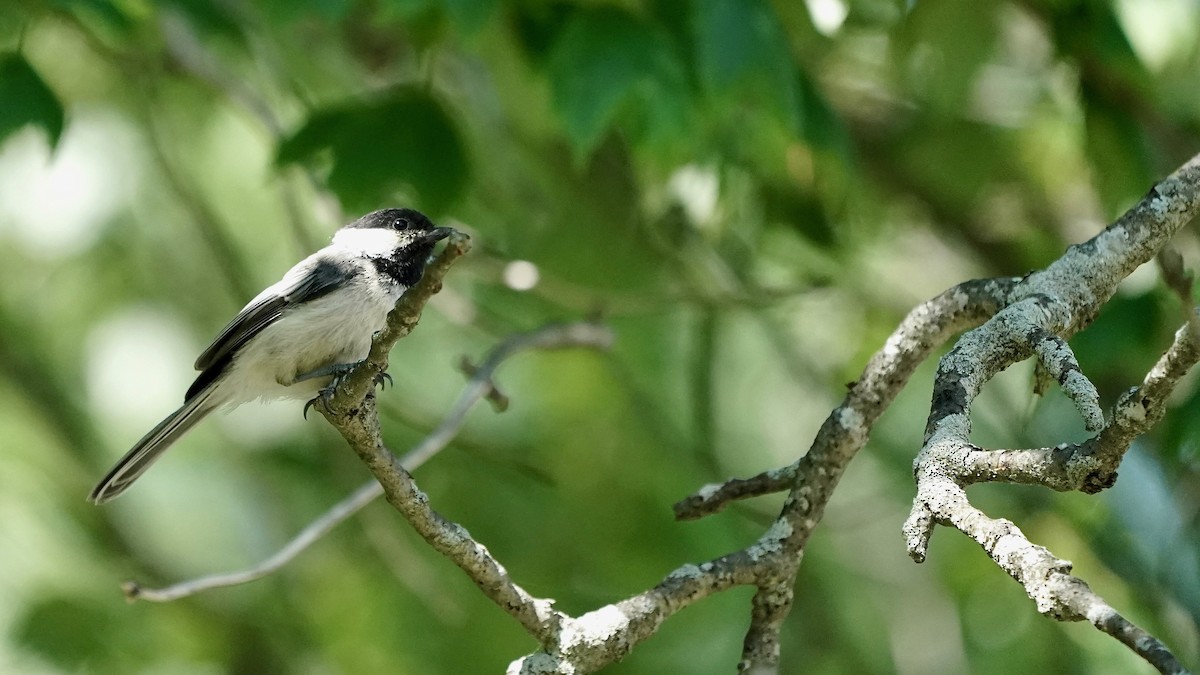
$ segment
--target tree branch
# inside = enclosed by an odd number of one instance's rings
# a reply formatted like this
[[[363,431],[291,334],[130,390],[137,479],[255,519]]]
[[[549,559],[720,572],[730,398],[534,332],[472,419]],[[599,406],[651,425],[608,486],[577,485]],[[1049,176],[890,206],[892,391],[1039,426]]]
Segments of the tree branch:
[[[383,443],[373,392],[375,377],[387,368],[387,356],[394,344],[414,328],[428,299],[440,289],[442,278],[451,265],[469,249],[469,239],[460,233],[452,235],[440,256],[429,266],[420,282],[404,294],[388,317],[388,326],[376,336],[369,357],[346,377],[326,404],[317,407],[342,435],[371,471],[382,486],[385,497],[429,544],[461,568],[489,598],[520,621],[527,631],[545,645],[553,641],[565,615],[553,609],[551,601],[533,597],[512,581],[503,566],[461,526],[445,518],[431,508],[428,499],[399,460]],[[612,337],[592,326],[573,324],[560,329],[579,338],[607,344]],[[543,335],[531,341],[548,341]]]
[[[1165,415],[1167,402],[1181,380],[1200,359],[1193,321],[1177,330],[1172,344],[1146,376],[1141,385],[1124,393],[1113,408],[1109,422],[1099,435],[1082,443],[1032,449],[1007,449],[987,450],[971,445],[961,447],[953,474],[964,485],[982,482],[1002,482],[1038,485],[1059,491],[1080,491],[1093,494],[1112,486],[1116,479],[1118,466],[1136,438],[1154,426]],[[1200,317],[1200,312],[1193,310],[1192,316]]]
[[[357,404],[334,401],[323,413],[343,436],[383,486],[384,496],[432,547],[464,570],[487,596],[519,620],[527,631],[544,642],[551,638],[560,615],[553,610],[550,601],[535,598],[511,581],[505,568],[460,525],[447,519],[432,509],[427,495],[421,491],[399,460],[384,444],[381,436],[374,396],[369,396]]]
[[[790,611],[793,602],[795,577],[789,575],[760,585],[752,601],[751,610],[751,623],[744,640],[742,657],[738,665],[738,672],[754,675],[771,675],[778,673],[780,654],[780,632],[784,620]]]
[[[650,591],[575,619],[563,617],[560,638],[554,646],[510,664],[509,673],[586,673],[622,657],[654,627],[679,608],[729,586],[752,583],[758,587],[741,668],[771,672],[777,665],[775,627],[790,608],[790,596],[780,594],[770,581],[794,578],[806,544],[848,462],[865,443],[870,429],[919,363],[952,334],[976,326],[996,326],[1009,340],[990,346],[988,368],[964,368],[940,379],[934,393],[934,411],[950,410],[963,417],[978,387],[1005,365],[1038,353],[1047,371],[1058,379],[1092,427],[1099,427],[1098,399],[1063,340],[1089,323],[1120,280],[1166,242],[1167,237],[1139,225],[1147,221],[1165,221],[1176,229],[1196,211],[1196,161],[1157,186],[1143,202],[1093,241],[1074,247],[1048,270],[1019,279],[969,281],[914,309],[869,363],[842,403],[825,421],[808,453],[792,465],[748,479],[707,487],[675,506],[680,517],[697,517],[718,511],[732,500],[791,488],[779,520],[752,546],[702,565],[681,567]],[[1140,654],[1154,654],[1158,666],[1174,659],[1158,641],[1097,608],[1107,606],[1069,573],[1070,566],[1040,547],[1032,546],[1012,523],[991,520],[969,505],[960,484],[930,478],[919,484],[926,502],[956,514],[954,524],[974,537],[1037,598],[1064,618],[1088,618],[1114,635],[1136,636]],[[954,364],[968,365],[970,349],[983,328],[967,333],[942,363],[939,374]],[[938,510],[915,508],[905,531],[930,529]],[[1064,298],[1051,297],[1037,281],[1051,279]],[[931,417],[926,436],[935,439],[942,417]],[[618,622],[594,621],[615,611],[623,618]],[[1058,587],[1037,586],[1038,580],[1054,579]],[[924,467],[919,456],[916,468],[919,478]],[[686,588],[669,583],[687,578]],[[1127,257],[1113,256],[1119,245]],[[963,433],[961,447],[972,449]]]
[[[574,618],[564,616],[556,643],[510,664],[509,674],[537,675],[592,672],[623,658],[633,647],[656,632],[661,623],[681,609],[708,596],[738,585],[755,585],[761,589],[753,601],[751,628],[746,637],[742,669],[768,673],[778,666],[778,626],[790,609],[792,585],[808,539],[824,511],[824,507],[847,463],[865,443],[870,428],[902,388],[918,365],[951,335],[983,322],[1003,304],[1009,291],[1019,282],[1018,278],[970,281],[959,285],[913,309],[879,351],[873,356],[841,405],[829,416],[807,454],[793,465],[750,479],[709,486],[675,507],[681,517],[698,517],[719,511],[733,499],[787,489],[792,491],[779,519],[750,546],[701,564],[687,564],[673,571],[653,589]]]
[[[982,326],[963,335],[939,364],[924,445],[914,462],[917,496],[903,529],[911,557],[923,562],[935,523],[954,527],[978,542],[998,566],[1023,585],[1041,613],[1063,620],[1086,620],[1119,639],[1164,672],[1182,672],[1182,667],[1162,644],[1120,617],[1070,572],[1070,564],[1033,543],[1011,522],[990,518],[970,504],[963,487],[983,480],[1004,480],[1095,492],[1114,483],[1116,466],[1134,438],[1152,426],[1164,413],[1167,394],[1199,358],[1188,322],[1141,386],[1121,398],[1107,427],[1096,416],[1095,390],[1083,375],[1065,340],[1090,324],[1124,277],[1154,256],[1200,211],[1200,154],[1152,188],[1147,195],[1117,221],[1088,242],[1070,247],[1065,255],[1044,270],[1028,274],[1012,292],[1009,303]],[[1054,375],[1075,402],[1090,430],[1102,432],[1086,444],[1029,450],[988,451],[970,444],[970,408],[985,383],[1001,370],[1034,354],[1050,375]]]
[[[647,591],[573,618],[553,608],[551,600],[533,597],[512,581],[504,567],[463,528],[434,511],[407,471],[382,443],[371,382],[384,367],[392,344],[415,325],[423,305],[454,258],[465,251],[466,238],[453,238],[409,303],[407,294],[389,318],[389,327],[378,336],[370,358],[341,384],[323,412],[377,477],[387,498],[431,545],[465,571],[489,598],[517,619],[542,647],[509,665],[508,673],[590,673],[623,657],[677,611],[705,597],[737,585],[757,586],[741,666],[744,671],[773,672],[778,668],[779,626],[790,610],[795,576],[806,546],[847,464],[864,445],[871,429],[916,368],[938,346],[954,334],[969,329],[939,364],[925,444],[914,465],[919,491],[905,529],[912,557],[923,560],[934,523],[952,526],[975,539],[1001,568],[1022,583],[1042,613],[1064,620],[1089,620],[1168,673],[1182,669],[1163,645],[1122,618],[1070,573],[1070,564],[1031,542],[1009,521],[991,519],[969,503],[963,487],[980,475],[956,473],[958,457],[983,450],[969,444],[969,408],[984,383],[1003,368],[1032,355],[1066,389],[1091,427],[1101,427],[1097,398],[1064,340],[1088,325],[1124,276],[1152,256],[1200,207],[1200,161],[1199,157],[1154,188],[1141,203],[1091,241],[1075,246],[1047,269],[1024,277],[966,282],[915,308],[871,360],[840,406],[824,422],[807,454],[790,466],[747,480],[709,486],[676,508],[683,517],[714,513],[731,500],[782,489],[790,490],[777,521],[751,545],[702,564],[681,566]],[[1159,374],[1149,375],[1141,391],[1163,393],[1194,360],[1192,343],[1178,337]],[[1101,436],[1117,425],[1117,419],[1138,417],[1119,410]]]
[[[915,307],[870,360],[858,380],[848,385],[849,391],[842,403],[824,422],[808,453],[791,465],[765,472],[749,479],[733,479],[722,484],[708,485],[675,505],[676,518],[693,519],[720,512],[732,501],[790,489],[812,481],[815,476],[827,470],[840,474],[841,470],[865,443],[870,428],[891,403],[920,363],[954,334],[983,323],[1007,302],[1008,295],[1021,278],[1007,278],[966,281]]]

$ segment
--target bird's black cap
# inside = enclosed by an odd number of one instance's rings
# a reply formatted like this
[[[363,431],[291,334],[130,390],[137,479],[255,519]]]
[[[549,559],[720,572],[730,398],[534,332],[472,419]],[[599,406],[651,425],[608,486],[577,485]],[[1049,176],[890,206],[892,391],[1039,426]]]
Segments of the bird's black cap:
[[[361,229],[389,229],[399,231],[413,230],[418,231],[429,231],[436,228],[427,216],[414,209],[406,208],[389,208],[375,211],[365,215],[345,226],[346,228]]]

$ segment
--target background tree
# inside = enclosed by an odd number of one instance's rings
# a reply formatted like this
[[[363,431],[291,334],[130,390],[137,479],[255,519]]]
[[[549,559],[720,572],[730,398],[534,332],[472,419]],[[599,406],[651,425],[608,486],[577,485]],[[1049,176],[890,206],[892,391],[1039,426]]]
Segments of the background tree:
[[[179,401],[196,352],[244,301],[349,217],[384,204],[412,204],[473,235],[474,250],[456,263],[415,333],[391,355],[396,387],[379,396],[386,442],[397,451],[419,442],[453,404],[463,381],[454,364],[463,353],[477,358],[511,335],[600,311],[615,337],[611,350],[516,355],[498,377],[510,410],[474,412],[451,446],[416,475],[440,512],[468,526],[526,589],[575,615],[648,589],[684,562],[701,562],[751,544],[779,513],[782,497],[765,497],[693,523],[674,523],[669,506],[704,485],[793,463],[871,357],[912,307],[971,277],[1021,277],[1097,233],[1200,148],[1200,8],[1193,2],[954,2],[703,0],[684,2],[405,1],[213,3],[36,2],[0,3],[0,422],[5,446],[0,494],[0,670],[15,672],[495,672],[538,646],[384,504],[374,504],[267,580],[163,605],[119,603],[119,579],[159,585],[258,562],[369,477],[328,424],[300,419],[298,406],[249,407],[197,430],[122,501],[98,510],[82,498],[109,462]],[[807,548],[782,636],[781,672],[1128,672],[1150,668],[1126,647],[1086,625],[1043,621],[1023,591],[965,536],[934,537],[925,566],[912,565],[899,532],[914,502],[913,460],[922,445],[937,362],[921,364],[848,470]],[[1184,379],[1163,422],[1125,456],[1116,485],[1096,496],[1009,485],[972,487],[972,502],[1068,560],[1102,597],[1193,667],[1200,661],[1196,387]],[[1134,273],[1071,347],[1106,410],[1146,375],[1181,325],[1180,296],[1148,266]],[[740,658],[753,589],[735,588],[687,608],[609,672],[731,672]],[[1089,438],[1081,415],[1057,386],[1034,397],[1031,360],[992,379],[972,406],[972,442],[984,448],[1033,448]],[[1186,264],[1198,258],[1192,231],[1176,238]]]

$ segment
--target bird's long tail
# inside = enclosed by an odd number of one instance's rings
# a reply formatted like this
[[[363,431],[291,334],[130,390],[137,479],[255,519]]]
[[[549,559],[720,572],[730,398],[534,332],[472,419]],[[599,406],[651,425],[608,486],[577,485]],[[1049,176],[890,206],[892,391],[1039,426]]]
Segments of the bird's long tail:
[[[158,457],[197,423],[221,403],[210,399],[214,388],[210,386],[191,397],[177,410],[163,420],[137,442],[112,468],[90,493],[89,500],[97,504],[101,504],[119,496],[140,476],[145,472]]]

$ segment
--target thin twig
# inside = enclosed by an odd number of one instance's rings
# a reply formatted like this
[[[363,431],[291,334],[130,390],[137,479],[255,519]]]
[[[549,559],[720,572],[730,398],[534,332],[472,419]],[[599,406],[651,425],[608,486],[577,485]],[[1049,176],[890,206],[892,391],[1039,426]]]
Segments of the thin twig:
[[[369,481],[307,526],[281,549],[254,567],[239,571],[209,575],[159,588],[145,588],[132,579],[121,585],[127,599],[131,601],[140,600],[155,602],[168,602],[209,590],[249,583],[272,574],[290,562],[310,546],[383,493],[377,481]]]
[[[706,485],[696,492],[673,505],[676,520],[693,520],[720,512],[731,502],[788,490],[795,484],[797,466],[794,464],[766,471],[749,478],[734,478],[721,483],[715,483]]]
[[[431,507],[429,498],[417,485],[412,476],[383,442],[374,397],[368,396],[356,403],[336,399],[325,408],[317,406],[382,484],[385,498],[433,548],[460,567],[477,585],[485,595],[519,621],[526,630],[544,644],[553,639],[562,615],[554,610],[551,601],[534,597],[512,581],[504,567],[460,525],[444,517]]]

